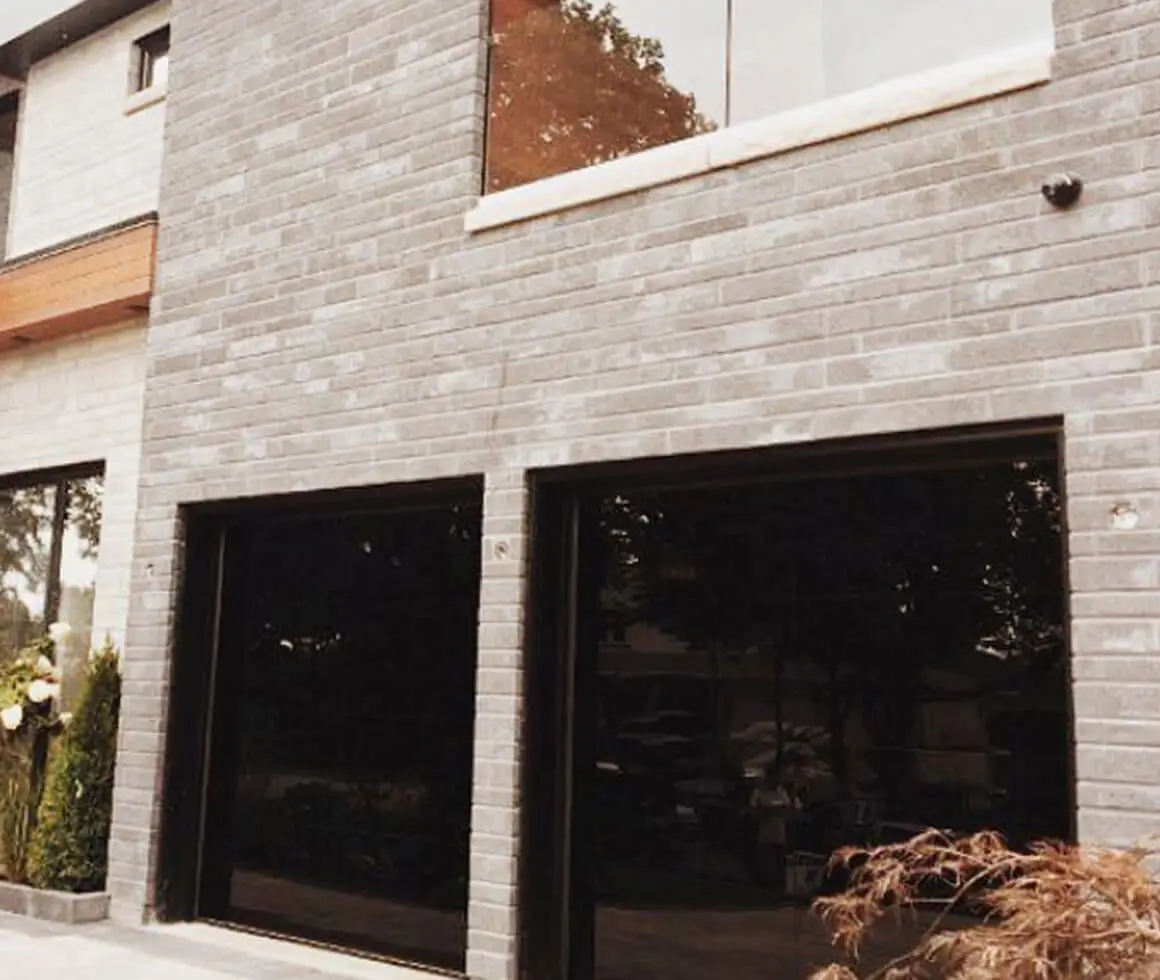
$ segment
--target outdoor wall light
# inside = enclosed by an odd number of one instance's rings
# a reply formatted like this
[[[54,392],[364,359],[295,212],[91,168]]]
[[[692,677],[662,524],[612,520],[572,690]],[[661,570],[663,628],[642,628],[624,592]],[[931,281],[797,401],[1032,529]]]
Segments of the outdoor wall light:
[[[1130,503],[1117,503],[1110,509],[1111,527],[1116,530],[1133,530],[1139,525],[1139,513]]]
[[[1078,202],[1083,190],[1083,180],[1077,176],[1067,173],[1051,176],[1042,186],[1041,190],[1045,199],[1053,206],[1062,209],[1070,208]]]

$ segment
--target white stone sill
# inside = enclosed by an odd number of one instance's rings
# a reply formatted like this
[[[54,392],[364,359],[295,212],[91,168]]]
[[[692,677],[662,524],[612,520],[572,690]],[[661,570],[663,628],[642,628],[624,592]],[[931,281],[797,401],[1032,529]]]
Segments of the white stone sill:
[[[157,85],[132,94],[127,100],[124,111],[125,116],[134,114],[164,101],[167,97],[167,85]]]
[[[627,194],[921,116],[1050,81],[1054,47],[1045,43],[1017,47],[790,110],[764,119],[710,133],[482,197],[464,219],[467,232],[477,232]]]

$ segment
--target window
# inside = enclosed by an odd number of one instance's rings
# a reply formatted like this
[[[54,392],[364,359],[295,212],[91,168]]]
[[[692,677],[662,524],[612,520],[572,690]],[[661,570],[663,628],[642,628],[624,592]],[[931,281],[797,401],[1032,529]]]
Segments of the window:
[[[168,84],[170,41],[170,28],[166,26],[143,37],[135,43],[135,68],[134,91],[140,92],[155,88],[163,88]]]
[[[618,0],[602,5],[583,0],[492,0],[492,44],[486,191],[495,192],[861,90],[887,81],[1052,39],[1051,0],[982,0],[968,9],[956,0],[707,0],[677,5],[670,0]]]
[[[11,155],[15,150],[18,113],[18,96],[15,92],[0,98],[0,154]],[[0,189],[0,193],[8,191],[6,187]]]
[[[73,692],[91,645],[96,572],[102,513],[103,479],[98,473],[92,471],[64,476],[35,476],[0,481],[0,656],[9,657],[43,634],[55,622],[67,624],[62,662],[66,698]]]

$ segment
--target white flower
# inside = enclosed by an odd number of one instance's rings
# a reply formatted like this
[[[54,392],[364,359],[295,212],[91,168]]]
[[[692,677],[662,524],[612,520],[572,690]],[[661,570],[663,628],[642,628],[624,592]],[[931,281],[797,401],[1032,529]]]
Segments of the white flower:
[[[58,721],[62,727],[67,727],[71,722],[73,718],[73,712],[61,712],[58,716]]]
[[[56,622],[51,625],[49,629],[50,636],[55,643],[60,644],[68,638],[72,631],[71,625],[66,622]]]
[[[14,704],[0,712],[0,722],[7,731],[14,731],[19,728],[23,720],[23,707],[19,704]]]
[[[39,657],[35,667],[36,674],[41,678],[53,683],[58,684],[62,681],[62,676],[60,668],[56,665],[47,657],[43,655]]]
[[[30,683],[28,690],[28,699],[36,705],[57,697],[60,691],[59,685],[50,683],[41,679],[37,679]]]

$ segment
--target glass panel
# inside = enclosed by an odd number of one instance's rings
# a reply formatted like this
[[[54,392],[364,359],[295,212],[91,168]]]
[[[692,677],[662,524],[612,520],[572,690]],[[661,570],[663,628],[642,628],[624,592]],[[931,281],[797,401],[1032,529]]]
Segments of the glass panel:
[[[582,597],[582,607],[601,617],[600,642],[579,678],[574,922],[589,922],[595,976],[603,980],[704,980],[720,976],[802,980],[835,956],[808,907],[813,897],[842,885],[824,866],[836,846],[900,840],[927,826],[1002,830],[1015,842],[1069,835],[1069,729],[1058,473],[1054,461],[1026,461],[765,485],[618,494],[600,501],[601,582]],[[869,973],[915,939],[928,918],[880,937],[861,965]]]
[[[823,53],[823,28],[824,0],[733,0],[729,124],[736,125],[820,100],[826,95]]]
[[[969,16],[962,5],[951,0],[732,0],[730,126],[888,81],[1026,44],[1052,42],[1051,0],[1028,0],[1013,4],[1006,0],[983,0],[971,6]]]
[[[456,969],[464,968],[479,573],[480,508],[465,506],[264,525],[253,530],[226,593],[217,696],[230,702],[216,724],[213,783],[226,788],[221,818],[209,817],[206,871],[200,913],[278,932]],[[226,883],[216,895],[214,879]]]
[[[486,191],[497,191],[634,153],[714,129],[725,121],[727,0],[706,0],[681,4],[679,17],[671,0],[622,0],[597,6],[587,0],[492,0],[492,50],[490,75]]]
[[[167,50],[152,57],[150,63],[150,75],[147,87],[167,86],[169,77],[169,64],[170,56]]]
[[[55,620],[68,626],[58,652],[63,673],[63,696],[66,703],[74,700],[80,690],[89,653],[95,640],[102,643],[105,637],[93,638],[93,619],[97,565],[103,506],[103,480],[100,476],[70,481],[64,485],[67,501],[61,548],[59,607]]]
[[[824,57],[827,95],[840,95],[882,82],[1026,44],[1052,41],[1053,21],[1051,0],[978,0],[968,8],[952,0],[825,0]]]
[[[170,29],[165,27],[137,41],[139,64],[137,84],[138,91],[166,85],[168,81],[170,50]]]
[[[52,547],[52,529],[56,488],[48,484],[22,488],[0,489],[0,656],[9,656],[25,646],[44,632]]]

